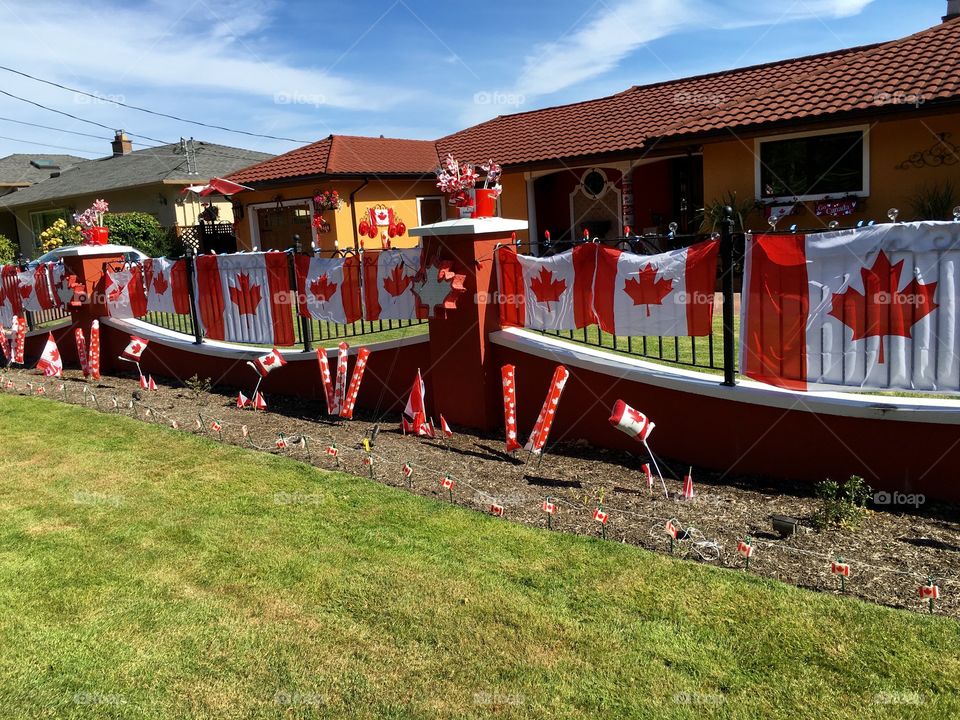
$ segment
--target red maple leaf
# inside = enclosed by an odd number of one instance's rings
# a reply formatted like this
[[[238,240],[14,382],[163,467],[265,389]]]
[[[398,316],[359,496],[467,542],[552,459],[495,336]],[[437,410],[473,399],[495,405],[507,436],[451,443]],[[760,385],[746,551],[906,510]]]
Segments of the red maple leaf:
[[[650,305],[662,305],[662,300],[673,290],[673,280],[667,279],[657,280],[658,269],[651,264],[648,264],[638,272],[638,278],[630,278],[625,281],[624,290],[633,300],[634,306],[645,305],[647,318],[651,315]]]
[[[261,290],[259,285],[251,285],[249,275],[242,273],[238,273],[236,279],[237,283],[236,286],[230,286],[229,291],[231,301],[237,306],[239,315],[256,315],[261,299]]]
[[[310,283],[310,290],[319,302],[323,303],[330,300],[337,288],[338,284],[329,282],[328,278],[326,274],[322,274]]]
[[[55,362],[59,361],[60,357],[59,351],[55,348],[50,351],[49,355],[51,362]]]
[[[30,296],[33,291],[33,285],[19,285],[19,291],[22,299],[26,300],[30,298]]]
[[[635,409],[631,408],[628,410],[628,414],[631,420],[632,420],[638,424],[643,424],[645,420],[644,416],[638,411]]]
[[[842,293],[835,293],[832,298],[832,308],[829,314],[853,330],[852,341],[874,336],[880,337],[879,363],[884,363],[883,336],[912,337],[912,326],[939,306],[933,301],[937,283],[920,284],[914,277],[902,290],[898,290],[904,259],[892,266],[885,252],[880,251],[871,268],[861,268],[864,294],[850,287]]]
[[[275,360],[273,355],[268,356],[262,360],[262,364],[265,366],[269,366],[274,364]]]
[[[538,302],[547,304],[548,312],[550,302],[557,302],[566,290],[567,286],[566,280],[562,279],[558,280],[553,280],[553,273],[545,267],[540,270],[538,275],[530,282],[530,289],[534,294]]]
[[[169,287],[163,272],[161,270],[157,275],[153,282],[153,286],[155,290],[158,295],[164,295]]]
[[[398,297],[403,294],[410,285],[412,281],[411,277],[405,274],[403,265],[397,265],[391,271],[390,275],[383,283],[385,289],[392,297]]]

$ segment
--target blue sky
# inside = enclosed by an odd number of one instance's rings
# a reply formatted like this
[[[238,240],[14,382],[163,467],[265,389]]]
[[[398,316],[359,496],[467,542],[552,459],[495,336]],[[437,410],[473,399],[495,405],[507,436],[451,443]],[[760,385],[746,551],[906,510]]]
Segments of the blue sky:
[[[946,0],[573,0],[456,3],[415,0],[363,0],[347,3],[288,0],[73,2],[0,0],[0,26],[5,30],[0,63],[99,96],[94,100],[0,71],[0,89],[83,118],[160,140],[174,141],[183,136],[279,154],[304,143],[248,137],[160,118],[119,107],[111,99],[228,127],[311,142],[332,133],[433,139],[493,116],[592,98],[646,83],[897,38],[938,23],[946,8]],[[90,157],[108,154],[110,131],[0,95],[0,157],[15,152],[65,152]],[[98,135],[92,138],[13,123],[13,119]]]

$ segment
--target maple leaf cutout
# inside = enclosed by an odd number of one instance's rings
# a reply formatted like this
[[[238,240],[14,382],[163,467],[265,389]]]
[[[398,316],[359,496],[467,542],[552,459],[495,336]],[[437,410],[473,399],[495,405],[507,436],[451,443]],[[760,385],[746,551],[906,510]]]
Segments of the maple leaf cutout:
[[[33,291],[33,285],[21,285],[19,288],[20,296],[25,300],[29,299]]]
[[[242,273],[238,273],[236,277],[237,282],[236,286],[230,286],[229,291],[231,301],[237,306],[239,315],[256,315],[258,307],[261,301],[261,290],[259,285],[251,285],[249,275]]]
[[[884,363],[883,336],[912,337],[912,326],[939,306],[934,301],[937,283],[920,284],[915,277],[900,291],[899,286],[904,260],[892,265],[884,252],[880,251],[871,268],[860,268],[864,294],[850,287],[842,293],[834,293],[832,300],[832,308],[828,314],[853,330],[853,341],[875,336],[880,338],[879,363]]]
[[[320,303],[324,303],[330,300],[339,284],[329,282],[327,274],[322,274],[310,283],[310,291]]]
[[[549,312],[551,302],[557,302],[566,290],[567,286],[566,280],[562,279],[558,280],[553,280],[553,273],[544,266],[535,278],[530,281],[530,288],[539,303],[546,303]]]
[[[638,272],[638,277],[627,279],[624,286],[624,290],[631,298],[635,306],[646,305],[646,316],[651,317],[650,305],[662,305],[662,301],[673,289],[673,280],[667,279],[657,280],[658,269],[651,264],[648,264]]]
[[[403,265],[397,265],[391,270],[390,275],[383,283],[385,289],[392,297],[398,297],[405,292],[412,282],[412,278],[405,274]]]
[[[157,275],[153,282],[153,287],[158,295],[164,295],[169,287],[163,272],[161,270]]]

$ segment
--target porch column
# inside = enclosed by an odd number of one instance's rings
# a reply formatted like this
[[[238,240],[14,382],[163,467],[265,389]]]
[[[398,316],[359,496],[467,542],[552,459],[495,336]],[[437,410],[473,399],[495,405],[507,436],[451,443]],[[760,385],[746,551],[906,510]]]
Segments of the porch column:
[[[438,421],[440,412],[452,423],[483,430],[496,428],[502,420],[499,368],[492,366],[488,334],[500,328],[498,307],[494,294],[497,288],[493,253],[497,245],[510,244],[513,233],[529,229],[526,221],[501,218],[480,218],[451,220],[411,229],[409,235],[422,238],[423,255],[428,262],[436,258],[452,261],[456,273],[466,275],[465,290],[459,297],[456,309],[446,311],[446,316],[429,320],[430,368],[424,368],[427,397],[434,419]]]

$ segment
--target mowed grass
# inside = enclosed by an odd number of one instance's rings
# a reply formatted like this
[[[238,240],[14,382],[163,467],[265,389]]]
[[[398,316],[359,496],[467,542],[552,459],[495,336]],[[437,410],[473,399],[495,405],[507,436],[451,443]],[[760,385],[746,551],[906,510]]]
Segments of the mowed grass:
[[[960,712],[960,623],[806,591],[749,575],[670,559],[616,543],[528,528],[352,477],[159,427],[41,399],[0,395],[0,421],[6,444],[0,459],[0,714],[5,718],[374,718],[853,718],[954,717]]]

